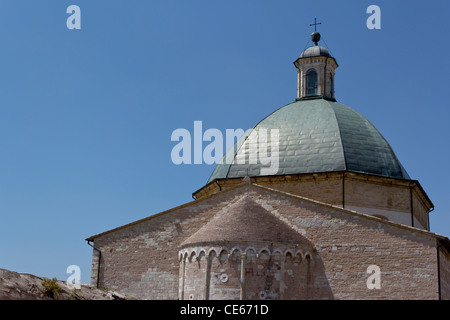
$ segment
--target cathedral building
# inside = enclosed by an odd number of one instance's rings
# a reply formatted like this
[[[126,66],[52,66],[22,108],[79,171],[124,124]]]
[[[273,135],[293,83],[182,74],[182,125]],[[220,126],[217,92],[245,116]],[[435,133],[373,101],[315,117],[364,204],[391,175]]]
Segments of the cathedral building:
[[[302,52],[294,63],[298,76],[297,99],[291,103],[276,110],[261,121],[223,157],[234,160],[217,165],[206,185],[193,193],[193,201],[86,239],[93,249],[91,284],[100,288],[107,287],[115,291],[144,299],[206,300],[211,299],[253,300],[280,299],[450,299],[450,242],[448,238],[430,231],[429,216],[434,206],[419,181],[411,178],[384,137],[365,117],[355,110],[338,102],[335,97],[335,71],[339,64],[324,46],[319,45],[320,33],[314,32],[312,36],[313,45]],[[264,164],[249,160],[256,140],[251,137],[262,130],[277,130],[279,141],[268,141],[269,150],[278,151],[277,174],[265,174]]]

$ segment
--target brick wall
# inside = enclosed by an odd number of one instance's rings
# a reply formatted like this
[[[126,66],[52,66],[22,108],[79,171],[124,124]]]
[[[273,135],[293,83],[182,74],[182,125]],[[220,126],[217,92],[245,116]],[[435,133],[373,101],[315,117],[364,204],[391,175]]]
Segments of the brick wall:
[[[219,194],[213,198],[186,204],[117,229],[94,238],[94,245],[101,250],[103,266],[100,277],[101,287],[106,286],[110,289],[146,299],[178,299],[179,271],[178,251],[182,242],[215,215],[219,209],[229,204],[229,200],[237,196],[240,192],[234,191],[224,194]],[[92,259],[91,284],[95,286],[97,282],[98,258],[95,254]]]
[[[441,299],[444,300],[450,300],[450,254],[443,246],[439,247],[439,253],[440,281]]]
[[[228,243],[220,246],[197,247],[184,249],[180,252],[182,267],[185,271],[181,275],[184,286],[181,290],[180,299],[203,299],[236,300],[242,298],[246,300],[275,299],[312,299],[321,297],[312,295],[320,292],[314,288],[314,274],[318,279],[319,268],[315,269],[312,260],[315,260],[308,251],[303,252],[294,246],[277,245],[260,242],[250,242],[245,245],[232,244]]]
[[[281,219],[289,223],[314,244],[325,270],[324,286],[329,286],[332,290],[334,298],[341,299],[437,299],[437,278],[435,238],[425,233],[408,227],[402,228],[389,223],[384,223],[380,220],[362,217],[356,214],[351,216],[343,211],[328,208],[324,206],[320,209],[315,205],[302,201],[289,199],[283,196],[266,193],[258,203],[262,204],[267,210],[279,214]],[[366,284],[368,276],[367,269],[370,265],[378,265],[381,271],[381,289],[368,289]]]
[[[178,299],[180,291],[180,263],[178,255],[181,243],[209,221],[217,213],[233,203],[245,193],[272,214],[289,225],[312,243],[315,249],[313,287],[308,296],[332,299],[438,299],[436,240],[432,234],[407,227],[400,227],[376,218],[370,218],[296,197],[252,185],[242,185],[236,188],[221,192],[211,197],[206,197],[92,238],[95,244],[102,252],[103,265],[101,279],[101,283],[113,290],[147,299]],[[369,265],[378,265],[381,271],[381,289],[368,289],[366,283],[368,278],[367,269]],[[98,260],[94,254],[92,269],[92,284],[95,286]],[[447,260],[441,259],[441,273],[448,279],[448,257]],[[220,272],[220,266],[211,265],[211,280]],[[443,291],[448,296],[448,280],[444,280]],[[219,286],[211,285],[210,292],[221,292]],[[293,294],[287,286],[285,299]],[[201,280],[203,269],[199,268],[197,275]],[[195,285],[186,279],[186,287]],[[188,274],[195,271],[187,268]],[[300,283],[293,286],[299,288]]]
[[[428,213],[433,205],[415,181],[395,179],[356,173],[344,172],[332,172],[328,173],[307,174],[284,176],[260,177],[252,177],[253,183],[319,201],[329,204],[363,210],[362,213],[379,214],[383,215],[383,211],[390,212],[390,220],[411,226],[411,211],[413,211],[415,222],[414,227],[428,229]],[[216,181],[206,186],[195,193],[199,199],[235,187],[242,181],[238,178]],[[391,218],[394,212],[399,212],[398,218]],[[413,202],[411,204],[411,194]]]

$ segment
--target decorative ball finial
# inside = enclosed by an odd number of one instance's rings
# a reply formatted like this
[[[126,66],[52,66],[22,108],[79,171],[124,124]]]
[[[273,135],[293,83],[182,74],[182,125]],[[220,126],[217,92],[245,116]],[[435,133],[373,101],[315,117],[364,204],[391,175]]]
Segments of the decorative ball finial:
[[[311,39],[315,44],[316,46],[320,40],[321,35],[320,34],[320,33],[316,31],[311,34]]]
[[[312,41],[317,45],[317,44],[320,40],[320,34],[321,33],[317,32],[317,25],[323,24],[321,22],[317,23],[317,19],[315,18],[314,17],[315,22],[312,24],[310,24],[310,26],[314,26],[315,30],[312,34],[311,37]]]

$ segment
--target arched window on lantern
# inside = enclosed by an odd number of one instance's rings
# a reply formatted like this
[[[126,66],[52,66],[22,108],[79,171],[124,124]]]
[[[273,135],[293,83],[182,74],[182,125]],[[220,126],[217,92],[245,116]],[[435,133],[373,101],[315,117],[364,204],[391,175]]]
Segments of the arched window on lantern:
[[[315,69],[311,69],[307,72],[306,77],[306,95],[309,96],[313,96],[317,95],[317,71],[316,73]]]

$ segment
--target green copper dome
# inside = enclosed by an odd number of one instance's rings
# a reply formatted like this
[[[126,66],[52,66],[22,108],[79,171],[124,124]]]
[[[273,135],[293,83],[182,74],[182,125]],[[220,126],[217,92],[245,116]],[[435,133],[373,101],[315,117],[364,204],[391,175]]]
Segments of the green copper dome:
[[[346,105],[320,98],[306,100],[298,100],[277,110],[265,118],[255,126],[247,137],[242,137],[227,153],[223,159],[234,159],[228,163],[218,164],[209,179],[208,183],[216,179],[231,178],[250,176],[261,176],[261,168],[265,166],[259,161],[251,164],[248,157],[250,136],[261,129],[266,129],[268,144],[268,152],[270,152],[270,129],[279,129],[279,159],[277,175],[315,173],[341,171],[350,171],[403,179],[411,179],[398,160],[389,144],[375,127],[362,115]]]

